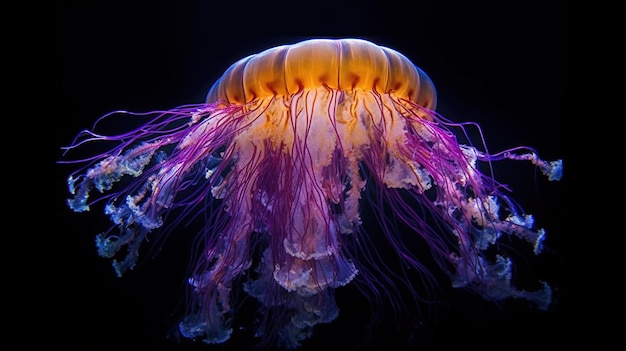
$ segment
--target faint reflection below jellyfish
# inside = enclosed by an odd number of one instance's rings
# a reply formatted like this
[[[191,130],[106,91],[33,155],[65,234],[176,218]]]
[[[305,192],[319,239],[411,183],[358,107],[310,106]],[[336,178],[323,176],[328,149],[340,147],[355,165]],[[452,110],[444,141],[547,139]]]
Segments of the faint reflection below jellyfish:
[[[521,297],[546,310],[551,301],[551,288],[542,281],[534,292],[516,288],[512,282],[512,260],[501,253],[488,252],[503,235],[518,237],[528,242],[536,255],[541,251],[544,229],[535,229],[532,215],[526,214],[507,196],[505,187],[479,170],[478,163],[487,164],[505,159],[530,161],[550,180],[561,179],[562,161],[545,162],[531,148],[519,147],[492,154],[456,140],[453,129],[467,138],[466,125],[453,123],[435,113],[436,91],[429,77],[399,52],[360,39],[337,40],[313,40],[273,48],[235,62],[210,89],[205,103],[141,114],[119,111],[110,114],[148,115],[149,121],[139,128],[114,136],[97,134],[95,126],[80,133],[65,152],[96,142],[111,141],[117,143],[108,152],[81,160],[61,161],[82,164],[68,179],[70,193],[69,207],[76,212],[86,211],[97,202],[106,201],[104,211],[115,225],[95,238],[99,255],[111,259],[118,277],[135,265],[141,243],[153,235],[169,233],[194,216],[205,218],[200,237],[202,248],[189,275],[190,293],[186,316],[178,323],[182,336],[220,344],[230,338],[240,288],[258,300],[262,316],[257,336],[274,337],[285,347],[297,347],[317,324],[331,322],[338,314],[334,290],[358,279],[375,290],[401,275],[382,269],[361,225],[360,207],[370,205],[382,228],[381,232],[404,264],[428,275],[416,254],[407,249],[406,240],[420,241],[427,245],[435,261],[450,277],[453,286],[471,289],[490,301]],[[124,186],[104,196],[124,177],[131,179]],[[397,232],[399,223],[411,229],[411,236]],[[96,199],[88,198],[96,189]]]

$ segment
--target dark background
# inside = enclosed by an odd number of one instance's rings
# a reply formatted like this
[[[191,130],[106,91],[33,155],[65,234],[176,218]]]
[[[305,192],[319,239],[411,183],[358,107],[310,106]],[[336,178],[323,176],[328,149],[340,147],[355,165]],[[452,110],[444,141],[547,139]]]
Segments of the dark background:
[[[202,102],[210,86],[230,64],[243,57],[277,45],[290,44],[312,38],[363,38],[403,53],[430,76],[438,90],[438,112],[455,122],[472,121],[480,124],[491,152],[524,144],[536,148],[544,159],[565,158],[566,165],[565,179],[560,183],[549,182],[526,163],[505,162],[496,168],[497,179],[512,186],[514,196],[527,211],[534,214],[538,226],[548,231],[544,255],[519,263],[553,285],[555,303],[548,312],[540,312],[514,301],[497,306],[458,290],[443,292],[446,306],[434,317],[400,317],[397,324],[390,315],[373,333],[363,329],[368,317],[367,301],[350,285],[336,292],[341,315],[331,324],[318,326],[301,349],[380,350],[424,350],[454,347],[489,349],[512,347],[558,346],[570,338],[581,305],[572,298],[574,267],[565,225],[564,196],[567,183],[567,150],[563,147],[567,72],[567,19],[565,1],[510,4],[484,6],[473,2],[420,2],[410,8],[395,2],[337,1],[330,3],[249,4],[244,2],[157,1],[128,4],[100,1],[86,3],[59,1],[56,8],[56,159],[62,159],[60,147],[69,144],[80,129],[89,128],[96,118],[112,110],[147,111]],[[248,329],[238,329],[225,345],[212,345],[167,339],[182,292],[192,233],[175,233],[155,258],[121,278],[115,277],[109,261],[97,256],[93,236],[108,227],[108,220],[100,210],[81,214],[72,213],[65,205],[67,194],[65,180],[72,167],[55,165],[57,247],[54,255],[63,267],[61,274],[55,274],[51,315],[58,316],[49,326],[47,340],[22,338],[23,345],[49,348],[105,350],[139,348],[149,350],[245,350],[255,343]],[[520,250],[531,256],[529,248],[521,245]]]

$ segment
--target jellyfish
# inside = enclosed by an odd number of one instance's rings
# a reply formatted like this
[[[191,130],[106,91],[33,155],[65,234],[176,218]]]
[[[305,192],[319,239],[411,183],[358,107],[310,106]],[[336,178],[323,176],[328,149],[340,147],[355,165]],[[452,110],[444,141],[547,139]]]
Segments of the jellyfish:
[[[99,118],[91,129],[80,132],[64,153],[96,143],[112,143],[108,151],[88,157],[59,161],[80,165],[68,178],[70,210],[81,213],[99,205],[113,224],[95,238],[98,255],[110,259],[118,277],[136,266],[142,244],[177,232],[185,223],[198,220],[202,224],[196,236],[197,253],[190,258],[186,312],[177,323],[181,335],[211,344],[226,342],[231,336],[243,294],[253,297],[259,309],[257,337],[273,338],[284,347],[295,348],[312,335],[315,325],[333,322],[339,312],[334,293],[351,282],[377,293],[391,288],[386,283],[403,279],[403,275],[389,268],[367,236],[375,234],[363,229],[362,209],[366,207],[380,225],[378,236],[393,248],[400,263],[430,277],[419,253],[411,251],[407,242],[420,242],[452,286],[466,289],[488,300],[524,299],[544,310],[551,304],[551,287],[541,280],[533,291],[516,287],[512,259],[496,249],[502,237],[517,237],[535,254],[541,253],[545,230],[535,227],[533,215],[526,213],[510,196],[510,190],[489,174],[493,163],[504,160],[529,161],[552,182],[562,178],[562,160],[544,161],[531,147],[516,147],[495,153],[487,152],[482,136],[476,143],[469,140],[467,129],[477,127],[471,123],[455,123],[436,113],[437,95],[432,79],[400,52],[360,39],[313,39],[294,44],[275,47],[234,62],[211,87],[204,102],[144,113],[116,111]],[[141,126],[115,136],[97,132],[99,122],[116,114],[143,120]],[[403,281],[408,287],[419,282]]]

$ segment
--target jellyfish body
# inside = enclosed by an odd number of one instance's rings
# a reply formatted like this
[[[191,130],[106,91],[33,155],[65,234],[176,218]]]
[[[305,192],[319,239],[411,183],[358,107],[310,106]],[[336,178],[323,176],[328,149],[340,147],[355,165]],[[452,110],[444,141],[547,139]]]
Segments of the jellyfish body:
[[[201,249],[189,277],[190,291],[188,312],[179,325],[182,335],[218,344],[229,339],[238,301],[233,299],[240,288],[257,299],[265,316],[258,335],[275,333],[286,346],[294,347],[310,335],[314,325],[331,322],[338,314],[334,290],[358,278],[366,282],[385,282],[383,270],[361,269],[361,262],[372,259],[372,254],[362,255],[361,208],[366,200],[372,204],[383,234],[406,265],[424,271],[419,259],[402,245],[408,234],[396,233],[398,221],[412,230],[410,235],[428,245],[432,256],[456,287],[466,287],[491,300],[523,297],[545,310],[551,302],[550,287],[543,282],[535,292],[518,289],[512,284],[511,259],[486,253],[505,234],[525,239],[538,255],[545,234],[506,194],[503,186],[479,170],[478,164],[507,159],[530,161],[552,180],[561,178],[561,161],[545,162],[531,149],[521,147],[494,154],[458,142],[452,129],[465,130],[435,113],[436,91],[429,77],[399,52],[358,39],[337,40],[313,40],[277,47],[245,58],[233,64],[211,88],[204,103],[148,113],[150,120],[139,128],[120,135],[106,136],[90,131],[82,132],[68,150],[96,141],[118,142],[109,152],[79,161],[85,164],[67,180],[73,197],[67,202],[73,211],[84,211],[99,200],[106,200],[105,211],[115,226],[95,238],[100,256],[112,258],[118,276],[135,265],[141,244],[152,233],[173,232],[184,220],[200,215],[206,222],[200,234]],[[111,191],[116,183],[127,175],[131,180],[125,187]],[[94,187],[102,195],[88,199]],[[422,218],[427,211],[436,224]]]

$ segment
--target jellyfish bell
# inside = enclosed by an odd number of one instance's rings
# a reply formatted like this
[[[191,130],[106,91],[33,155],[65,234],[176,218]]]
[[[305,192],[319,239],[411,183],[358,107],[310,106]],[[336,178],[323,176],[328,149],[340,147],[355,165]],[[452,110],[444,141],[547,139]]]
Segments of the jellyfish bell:
[[[110,258],[118,276],[135,266],[141,245],[149,236],[170,233],[190,218],[205,218],[198,236],[200,247],[189,276],[188,310],[178,325],[182,336],[219,344],[231,338],[240,289],[257,299],[261,315],[258,334],[270,338],[287,347],[296,347],[309,336],[316,325],[333,321],[338,314],[334,291],[356,280],[373,291],[394,288],[384,283],[399,280],[408,287],[415,283],[390,270],[367,243],[368,232],[362,227],[361,208],[369,205],[381,226],[380,236],[392,246],[400,262],[428,276],[419,256],[405,244],[408,239],[425,243],[438,267],[449,276],[452,286],[472,290],[488,300],[525,299],[546,310],[551,301],[550,285],[541,281],[535,291],[516,288],[512,271],[513,261],[502,253],[489,254],[503,236],[515,236],[527,241],[535,254],[540,254],[545,233],[506,193],[507,189],[477,166],[507,159],[531,161],[551,180],[561,179],[562,161],[544,162],[532,148],[518,147],[493,154],[458,142],[453,131],[465,133],[465,126],[447,120],[435,112],[437,100],[435,86],[426,74],[398,51],[358,39],[317,39],[276,47],[234,62],[212,86],[204,103],[144,114],[152,117],[144,126],[118,135],[99,135],[94,129],[81,132],[66,151],[100,141],[118,142],[109,152],[86,159],[62,162],[84,164],[67,180],[72,195],[67,204],[75,211],[83,211],[106,199],[104,209],[114,226],[95,237],[99,255]],[[409,229],[412,235],[398,233],[398,222]],[[129,185],[114,187],[121,178],[131,178]],[[424,219],[424,212],[435,221]]]
[[[243,104],[267,97],[278,96],[288,97],[304,89],[315,89],[323,87],[339,91],[350,91],[359,90],[393,94],[407,99],[422,107],[434,110],[436,105],[436,93],[433,83],[427,75],[399,52],[388,48],[375,45],[365,40],[355,39],[332,40],[328,39],[312,39],[296,44],[279,46],[242,59],[230,66],[221,77],[214,83],[207,96],[207,102],[224,101],[237,104]]]

